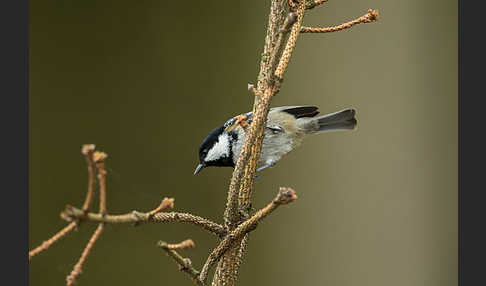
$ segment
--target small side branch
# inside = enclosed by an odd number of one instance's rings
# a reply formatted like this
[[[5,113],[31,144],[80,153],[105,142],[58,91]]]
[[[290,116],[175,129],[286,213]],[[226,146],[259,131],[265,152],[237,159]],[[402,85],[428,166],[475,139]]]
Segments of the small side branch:
[[[192,240],[189,239],[177,244],[169,244],[163,241],[159,241],[157,245],[161,248],[166,251],[166,252],[179,266],[181,271],[183,271],[190,275],[193,281],[197,285],[205,285],[199,278],[199,272],[193,267],[190,259],[182,257],[175,249],[181,249],[192,248],[196,246]]]
[[[326,33],[339,31],[350,28],[355,25],[362,23],[369,23],[374,22],[378,20],[379,14],[378,10],[373,10],[369,9],[367,13],[359,18],[339,25],[330,27],[305,27],[305,26],[301,28],[301,33]]]
[[[94,213],[88,213],[84,214],[82,210],[68,205],[65,210],[60,214],[62,218],[68,221],[76,220],[108,223],[115,224],[131,223],[136,225],[144,223],[175,223],[179,222],[184,223],[190,223],[199,226],[220,237],[224,236],[226,232],[223,226],[207,219],[194,215],[186,213],[172,212],[164,213],[166,212],[159,212],[151,215],[151,212],[145,213],[134,211],[130,213],[118,215],[105,215]]]
[[[85,156],[88,167],[88,188],[85,201],[83,205],[83,211],[87,212],[88,211],[91,204],[96,182],[95,167],[95,163],[93,159],[93,154],[95,149],[95,145],[93,144],[86,144],[82,146],[82,154]]]
[[[168,197],[164,198],[159,206],[155,209],[149,212],[149,219],[152,219],[154,215],[168,208],[174,209],[174,203],[175,199],[173,198],[166,198]]]
[[[69,233],[74,229],[75,229],[77,225],[77,221],[73,221],[49,239],[45,241],[39,246],[29,252],[29,260],[36,255],[46,250],[53,244],[65,236]]]
[[[165,244],[163,247],[166,249],[170,250],[185,249],[194,248],[195,246],[195,244],[192,239],[188,239],[176,244]]]
[[[80,258],[74,267],[71,273],[67,276],[66,280],[67,286],[75,285],[77,279],[82,272],[82,267],[95,243],[100,236],[104,228],[104,223],[100,223],[98,227],[90,239],[83,252]]]
[[[287,204],[296,200],[297,196],[294,190],[289,188],[280,188],[278,195],[265,207],[257,212],[249,219],[242,223],[222,240],[221,242],[213,251],[209,256],[201,271],[200,278],[201,281],[205,282],[210,269],[221,257],[235,241],[241,239],[249,232],[255,229],[261,220],[281,205]]]
[[[262,94],[257,90],[253,84],[249,83],[248,84],[248,91],[249,91],[255,96],[261,96]]]
[[[99,211],[102,215],[106,214],[106,170],[104,165],[104,161],[107,157],[107,154],[103,152],[96,151],[93,155],[93,159],[96,165],[97,171],[98,171],[99,189],[100,194],[99,207]]]

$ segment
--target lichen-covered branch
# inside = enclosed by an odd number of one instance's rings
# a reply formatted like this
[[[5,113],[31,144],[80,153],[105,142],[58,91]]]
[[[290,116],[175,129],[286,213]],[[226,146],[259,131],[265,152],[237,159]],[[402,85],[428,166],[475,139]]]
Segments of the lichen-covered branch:
[[[300,1],[296,11],[297,15],[297,19],[293,25],[285,48],[282,54],[278,65],[275,71],[275,76],[281,81],[283,77],[283,73],[284,73],[287,67],[292,53],[295,47],[299,33],[300,33],[305,10],[305,1]]]
[[[369,9],[366,14],[358,18],[353,20],[336,26],[328,27],[303,27],[302,26],[301,33],[326,33],[339,31],[350,28],[355,25],[362,23],[369,23],[374,22],[378,20],[379,14],[378,10],[373,10]]]
[[[246,135],[246,139],[235,168],[228,193],[228,200],[225,212],[225,226],[230,230],[235,229],[240,221],[248,216],[251,206],[251,196],[256,169],[260,154],[264,133],[264,129],[271,99],[279,90],[283,73],[287,66],[301,27],[306,4],[303,0],[299,2],[296,13],[298,18],[293,21],[293,16],[288,14],[287,23],[293,22],[288,40],[281,56],[279,51],[283,41],[283,33],[288,29],[285,24],[285,0],[273,0],[271,4],[267,33],[260,68],[254,105],[252,122]],[[233,285],[237,278],[238,269],[245,250],[241,251],[241,242],[231,245],[231,250],[226,252],[219,260],[213,281],[213,285]],[[275,60],[271,59],[271,55],[275,55]],[[238,203],[234,202],[237,194]]]
[[[254,119],[246,135],[245,141],[235,166],[228,192],[228,197],[224,217],[226,227],[230,229],[235,228],[240,219],[240,215],[238,201],[240,190],[241,182],[244,177],[249,175],[246,169],[249,158],[251,154],[252,143],[254,143],[258,134],[257,129],[261,128],[263,124],[255,122],[257,105],[263,91],[263,87],[271,76],[270,67],[270,57],[274,48],[275,41],[278,35],[285,18],[285,4],[284,0],[272,0],[271,5],[269,19],[263,54],[260,66],[260,73],[258,77],[257,91],[254,103]]]
[[[126,214],[114,215],[108,214],[104,215],[97,213],[88,213],[84,214],[82,210],[68,205],[65,210],[60,214],[62,218],[68,221],[74,220],[98,222],[103,222],[113,224],[134,224],[136,225],[146,223],[191,223],[200,227],[220,237],[224,236],[226,232],[223,226],[205,218],[187,213],[173,212],[162,212],[151,214],[151,212],[143,213],[135,211]]]

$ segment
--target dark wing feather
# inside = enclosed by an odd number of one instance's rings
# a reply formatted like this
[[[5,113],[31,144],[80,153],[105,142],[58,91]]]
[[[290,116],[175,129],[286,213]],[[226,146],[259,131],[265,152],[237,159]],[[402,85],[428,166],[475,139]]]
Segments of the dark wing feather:
[[[280,111],[285,112],[292,115],[296,118],[309,117],[313,117],[320,113],[316,110],[318,110],[318,107],[314,106],[285,106],[281,107],[271,108]]]
[[[314,106],[284,106],[280,107],[275,107],[270,109],[270,111],[280,111],[285,112],[292,115],[296,118],[309,117],[313,117],[320,113],[316,110],[318,110],[318,107]],[[224,128],[226,128],[234,124],[236,120],[237,116],[235,116],[224,123]],[[248,112],[241,115],[246,115],[247,119],[247,124],[251,124],[253,115],[252,112]]]

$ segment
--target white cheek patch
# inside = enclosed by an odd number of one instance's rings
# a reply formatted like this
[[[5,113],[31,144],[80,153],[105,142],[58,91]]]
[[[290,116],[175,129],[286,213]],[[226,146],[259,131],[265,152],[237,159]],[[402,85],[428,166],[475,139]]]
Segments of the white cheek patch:
[[[230,144],[228,134],[224,133],[225,134],[221,134],[218,138],[218,142],[214,144],[212,148],[209,150],[207,155],[205,159],[205,161],[212,161],[217,160],[224,157],[229,157],[230,151]]]

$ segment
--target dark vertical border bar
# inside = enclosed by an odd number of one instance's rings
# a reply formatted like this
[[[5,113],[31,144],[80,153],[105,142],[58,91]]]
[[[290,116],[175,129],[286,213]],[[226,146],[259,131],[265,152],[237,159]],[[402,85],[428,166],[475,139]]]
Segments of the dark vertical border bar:
[[[1,189],[2,195],[1,209],[4,216],[2,223],[2,259],[8,263],[7,270],[2,272],[2,284],[11,285],[28,285],[29,280],[28,263],[28,223],[29,205],[28,201],[29,183],[28,177],[29,151],[28,139],[29,135],[29,111],[28,104],[29,100],[28,77],[29,51],[29,19],[28,0],[16,0],[14,1],[2,1],[0,8],[0,36],[1,40],[0,49],[1,58],[0,65],[1,72],[0,89],[0,103],[1,109],[0,114],[1,128],[0,137],[2,156],[1,162],[2,170],[1,175],[2,185]]]
[[[485,269],[486,251],[486,234],[485,230],[486,206],[485,196],[486,188],[486,158],[485,154],[486,146],[485,107],[484,100],[486,96],[485,88],[486,76],[486,63],[485,59],[486,45],[484,39],[485,32],[483,26],[484,11],[480,6],[482,1],[459,1],[458,5],[459,11],[459,98],[458,102],[459,108],[459,285],[463,286],[474,285],[486,285],[486,273]]]
[[[462,212],[462,200],[461,196],[462,186],[462,169],[463,171],[462,150],[463,143],[462,140],[462,125],[463,121],[461,120],[462,112],[462,97],[463,93],[461,89],[462,89],[462,54],[461,54],[463,50],[461,46],[463,42],[463,35],[462,30],[463,26],[462,21],[462,15],[463,9],[461,0],[458,0],[458,149],[459,147],[458,154],[458,285],[464,285],[463,280],[463,273],[462,269],[463,265],[462,248],[462,221],[463,217]]]

